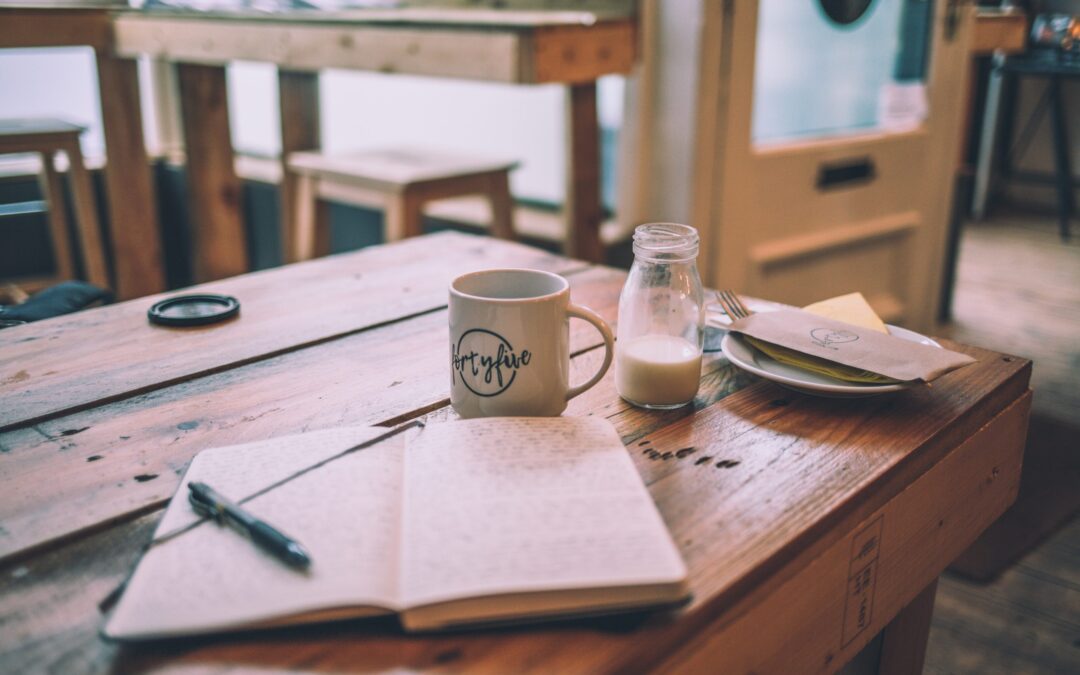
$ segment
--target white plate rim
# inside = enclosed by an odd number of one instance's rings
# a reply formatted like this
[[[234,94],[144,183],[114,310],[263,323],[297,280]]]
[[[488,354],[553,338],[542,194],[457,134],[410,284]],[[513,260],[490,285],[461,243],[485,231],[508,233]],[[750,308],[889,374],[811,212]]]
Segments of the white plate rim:
[[[903,390],[919,384],[917,381],[903,383],[882,385],[862,384],[836,384],[797,378],[767,370],[753,362],[755,353],[772,362],[772,359],[744,342],[741,335],[729,332],[721,339],[721,350],[725,357],[736,367],[787,387],[812,394],[855,397],[860,396],[870,396]],[[887,324],[890,334],[899,338],[940,348],[940,344],[933,339],[911,330]],[[818,379],[826,376],[815,375]]]

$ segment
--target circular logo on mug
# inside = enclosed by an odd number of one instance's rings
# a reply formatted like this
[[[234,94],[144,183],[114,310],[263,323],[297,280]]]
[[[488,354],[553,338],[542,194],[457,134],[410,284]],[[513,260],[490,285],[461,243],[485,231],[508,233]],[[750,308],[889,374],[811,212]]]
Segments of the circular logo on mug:
[[[452,360],[452,377],[455,383],[459,379],[473,393],[479,396],[488,397],[496,396],[507,390],[514,382],[518,370],[531,362],[532,354],[527,350],[522,350],[519,355],[507,340],[495,332],[484,329],[470,329],[462,334],[453,349]]]

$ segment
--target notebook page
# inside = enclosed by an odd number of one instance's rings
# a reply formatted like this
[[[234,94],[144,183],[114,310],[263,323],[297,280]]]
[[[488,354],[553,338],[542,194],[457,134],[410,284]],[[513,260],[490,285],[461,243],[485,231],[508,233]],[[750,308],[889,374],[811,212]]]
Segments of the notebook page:
[[[403,518],[402,602],[411,607],[465,597],[515,592],[673,582],[685,577],[684,565],[637,472],[609,421],[596,418],[490,418],[430,425],[408,441],[405,464],[405,507]]]
[[[132,639],[225,630],[267,622],[299,614],[359,606],[396,607],[403,439],[396,437],[345,456],[244,503],[244,508],[300,542],[309,552],[313,563],[307,572],[294,571],[232,529],[209,522],[151,547],[139,564],[105,631],[109,636]],[[281,478],[282,466],[292,469],[305,467],[387,430],[360,428],[313,433],[277,439],[270,444],[252,444],[212,450],[207,463],[197,456],[163,519],[163,525],[185,521],[192,510],[187,500],[187,481],[203,480],[234,501],[244,496],[235,490],[237,474],[244,474],[243,484],[260,488]],[[162,527],[161,534],[175,529]]]

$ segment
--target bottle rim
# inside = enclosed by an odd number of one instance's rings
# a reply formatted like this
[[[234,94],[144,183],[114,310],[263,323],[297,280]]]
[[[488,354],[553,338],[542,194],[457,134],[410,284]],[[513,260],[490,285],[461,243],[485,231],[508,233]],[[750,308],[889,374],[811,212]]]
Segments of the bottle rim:
[[[643,224],[636,227],[633,236],[633,249],[636,256],[654,259],[662,259],[670,261],[691,259],[698,255],[699,237],[697,230],[692,226],[676,223],[660,222]]]

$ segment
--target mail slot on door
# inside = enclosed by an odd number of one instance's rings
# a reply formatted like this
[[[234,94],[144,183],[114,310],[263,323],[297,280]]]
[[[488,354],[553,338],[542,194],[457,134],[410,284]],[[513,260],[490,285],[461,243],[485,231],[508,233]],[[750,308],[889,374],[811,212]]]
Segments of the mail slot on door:
[[[818,190],[823,191],[854,187],[869,183],[876,178],[876,170],[873,161],[868,156],[854,159],[824,163],[819,166],[817,176],[816,186]]]

